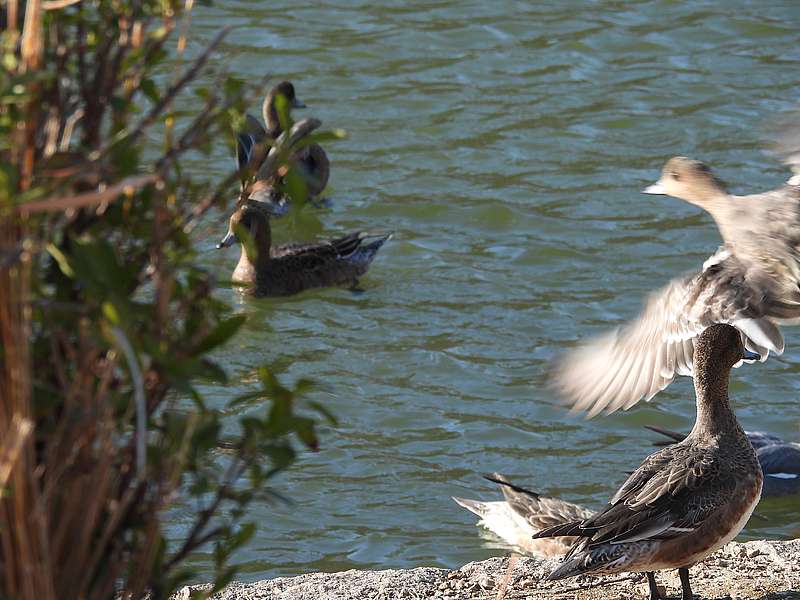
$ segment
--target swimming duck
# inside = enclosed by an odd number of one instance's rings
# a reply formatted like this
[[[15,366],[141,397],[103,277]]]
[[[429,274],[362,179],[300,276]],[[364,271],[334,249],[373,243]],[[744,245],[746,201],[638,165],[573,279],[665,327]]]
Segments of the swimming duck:
[[[713,216],[725,243],[705,262],[698,273],[675,279],[651,297],[636,321],[587,343],[565,355],[554,371],[553,382],[565,402],[576,410],[588,410],[589,416],[628,408],[644,397],[648,400],[665,387],[678,375],[692,375],[694,341],[705,328],[715,323],[729,323],[740,331],[746,347],[766,359],[770,351],[780,355],[784,349],[784,339],[777,325],[800,322],[800,186],[786,185],[775,190],[748,196],[731,196],[721,181],[702,162],[678,156],[667,162],[657,183],[645,189],[645,193],[671,195],[701,207]]]
[[[796,443],[786,442],[777,435],[758,431],[752,432],[744,431],[754,448],[761,467],[764,478],[762,497],[775,497],[796,494],[800,494],[800,444]],[[681,442],[687,435],[653,426],[645,426],[649,429],[666,437],[675,442]],[[657,442],[658,446],[663,442]]]
[[[237,161],[240,169],[248,168],[255,173],[256,182],[264,176],[262,162],[267,154],[267,141],[277,140],[285,131],[280,121],[277,103],[279,96],[287,101],[287,110],[294,108],[303,108],[307,106],[297,98],[294,86],[291,82],[283,81],[271,89],[266,96],[262,108],[263,117],[266,128],[256,118],[248,113],[243,129],[237,134]],[[327,185],[330,173],[329,162],[325,151],[317,144],[309,144],[295,151],[291,158],[291,164],[298,171],[305,186],[306,197],[310,201],[317,204],[321,201],[320,196]]]
[[[484,477],[500,485],[505,500],[486,502],[457,497],[453,497],[453,501],[481,518],[477,526],[482,526],[492,532],[509,545],[517,547],[530,554],[545,558],[564,555],[578,538],[572,537],[561,537],[535,540],[531,537],[539,531],[555,525],[589,518],[593,512],[578,505],[531,491],[511,483],[506,477],[498,473],[493,473]]]
[[[230,217],[228,232],[216,248],[226,248],[239,241],[241,248],[241,256],[232,276],[233,281],[249,285],[256,296],[281,296],[294,294],[312,288],[340,286],[356,288],[360,276],[364,275],[378,250],[389,238],[391,234],[372,235],[361,232],[355,232],[340,238],[324,242],[304,243],[291,243],[273,247],[271,241],[270,217],[276,214],[276,203],[249,201],[240,204]]]
[[[684,441],[661,449],[647,458],[629,477],[603,510],[590,518],[552,527],[537,533],[533,537],[576,536],[580,538],[559,567],[549,575],[549,579],[560,579],[586,573],[647,572],[651,600],[660,598],[652,571],[678,568],[684,600],[693,600],[688,569],[734,538],[745,525],[760,498],[763,478],[754,449],[737,421],[728,398],[728,381],[731,368],[741,360],[745,351],[739,331],[728,325],[717,324],[705,330],[697,339],[694,357],[694,384],[697,400],[697,415],[694,427]]]

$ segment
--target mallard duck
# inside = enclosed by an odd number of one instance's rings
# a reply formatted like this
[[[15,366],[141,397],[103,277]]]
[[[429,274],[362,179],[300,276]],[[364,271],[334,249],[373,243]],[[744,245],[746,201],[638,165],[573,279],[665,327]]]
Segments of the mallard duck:
[[[451,498],[459,505],[481,518],[478,524],[495,534],[508,544],[536,556],[544,557],[561,556],[569,550],[578,538],[572,537],[562,537],[533,540],[532,536],[539,531],[555,525],[589,518],[593,512],[578,505],[531,491],[516,485],[499,473],[493,473],[484,477],[500,485],[505,500],[485,502],[457,497]]]
[[[560,579],[586,573],[647,572],[651,600],[660,598],[652,571],[678,568],[683,592],[683,600],[693,600],[688,569],[734,538],[745,525],[759,500],[763,481],[762,472],[752,445],[738,423],[729,402],[728,383],[730,371],[746,354],[739,331],[729,325],[717,324],[707,329],[697,338],[694,356],[694,376],[697,410],[695,426],[684,441],[661,449],[647,458],[628,478],[604,510],[589,518],[551,527],[534,535],[536,539],[557,536],[576,536],[580,538],[559,567],[549,575],[549,579]]]
[[[645,193],[675,196],[701,207],[712,215],[725,242],[704,264],[698,273],[675,279],[651,297],[637,319],[624,327],[593,340],[566,354],[554,370],[552,381],[566,404],[576,410],[589,410],[589,416],[628,408],[643,398],[650,399],[679,375],[692,375],[695,339],[704,329],[715,323],[729,323],[740,331],[746,347],[766,359],[770,352],[782,354],[785,342],[777,325],[800,323],[800,186],[786,185],[775,190],[748,196],[731,196],[721,181],[701,162],[677,156],[667,162],[657,183],[645,189]]]
[[[245,125],[237,135],[237,161],[240,169],[247,169],[255,174],[255,183],[264,177],[262,164],[267,155],[268,143],[278,139],[284,131],[280,121],[277,106],[277,98],[282,97],[287,101],[287,109],[307,107],[297,97],[292,83],[284,80],[269,91],[263,103],[263,117],[266,128],[253,115],[247,114]],[[328,182],[330,171],[328,158],[322,147],[317,144],[310,144],[295,151],[291,157],[291,164],[299,173],[306,188],[306,196],[309,201],[317,204],[321,201],[320,197]],[[317,127],[322,123],[316,120]]]
[[[754,448],[764,477],[764,482],[762,490],[762,497],[774,497],[795,494],[800,494],[800,443],[786,442],[778,436],[772,433],[756,431],[744,431]],[[672,442],[657,442],[656,445],[662,445],[666,443],[679,442],[686,438],[686,434],[649,425],[645,427],[670,439]]]
[[[256,296],[285,296],[314,288],[340,286],[356,288],[359,277],[365,274],[378,249],[391,237],[390,233],[375,235],[357,232],[330,241],[310,243],[291,243],[273,247],[271,241],[270,216],[276,213],[276,203],[250,201],[240,204],[230,217],[228,232],[216,248],[226,248],[239,241],[241,248],[241,256],[232,276],[233,281],[247,285]]]

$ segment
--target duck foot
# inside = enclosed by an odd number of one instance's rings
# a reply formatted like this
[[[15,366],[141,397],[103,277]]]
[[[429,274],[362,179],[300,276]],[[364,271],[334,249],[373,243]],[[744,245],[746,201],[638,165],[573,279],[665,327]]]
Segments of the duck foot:
[[[664,600],[657,586],[653,572],[646,572],[648,583],[650,593],[649,600]]]

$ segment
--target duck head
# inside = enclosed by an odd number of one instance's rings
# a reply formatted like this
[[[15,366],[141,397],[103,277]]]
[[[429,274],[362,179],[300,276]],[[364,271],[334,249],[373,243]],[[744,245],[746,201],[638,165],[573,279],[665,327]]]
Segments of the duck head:
[[[703,331],[695,342],[695,352],[696,370],[712,369],[717,371],[726,373],[742,360],[752,360],[756,354],[745,349],[740,332],[731,325],[723,324],[715,324]]]
[[[253,245],[261,254],[264,249],[268,252],[271,242],[271,233],[269,223],[269,218],[283,216],[287,211],[285,199],[277,197],[277,193],[273,191],[273,195],[269,200],[261,201],[251,199],[239,203],[236,209],[230,218],[228,232],[216,246],[217,249],[227,248],[237,242],[241,244],[246,249],[248,245]]]
[[[663,168],[660,179],[654,184],[644,189],[642,193],[668,195],[678,198],[705,208],[710,203],[717,199],[727,196],[727,190],[723,182],[716,177],[708,166],[700,161],[684,157],[674,157],[667,162]]]
[[[268,134],[273,138],[277,137],[282,133],[283,129],[280,122],[278,110],[276,105],[278,97],[284,98],[287,103],[289,111],[293,108],[305,108],[306,106],[296,95],[295,89],[292,83],[288,81],[282,81],[269,91],[264,100],[262,108],[263,118],[266,125]]]

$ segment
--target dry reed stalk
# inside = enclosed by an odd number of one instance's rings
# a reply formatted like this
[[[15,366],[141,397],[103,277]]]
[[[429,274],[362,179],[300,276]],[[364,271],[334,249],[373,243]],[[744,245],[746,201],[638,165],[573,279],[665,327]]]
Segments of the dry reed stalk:
[[[17,205],[16,210],[20,215],[25,216],[40,212],[61,212],[67,210],[106,204],[113,201],[122,195],[130,196],[137,190],[147,185],[158,181],[159,177],[155,175],[136,175],[128,178],[101,191],[89,192],[67,196],[60,196],[50,197]]]
[[[15,414],[12,418],[8,428],[2,435],[0,445],[0,494],[7,483],[14,467],[18,460],[24,443],[33,430],[33,422],[29,419],[23,418]]]
[[[33,435],[28,435],[17,443],[16,456],[5,479],[13,493],[0,501],[0,520],[7,525],[0,528],[0,546],[3,558],[2,573],[6,580],[5,592],[18,600],[48,600],[56,598],[51,574],[46,532],[47,513],[42,504],[35,477],[36,462]],[[0,269],[0,338],[2,342],[0,362],[0,431],[14,431],[15,423],[28,422],[33,418],[30,404],[31,384],[31,370],[29,348],[31,310],[27,304],[31,257],[24,249],[18,260]],[[7,214],[0,219],[0,252],[23,247],[24,228],[13,217]]]

